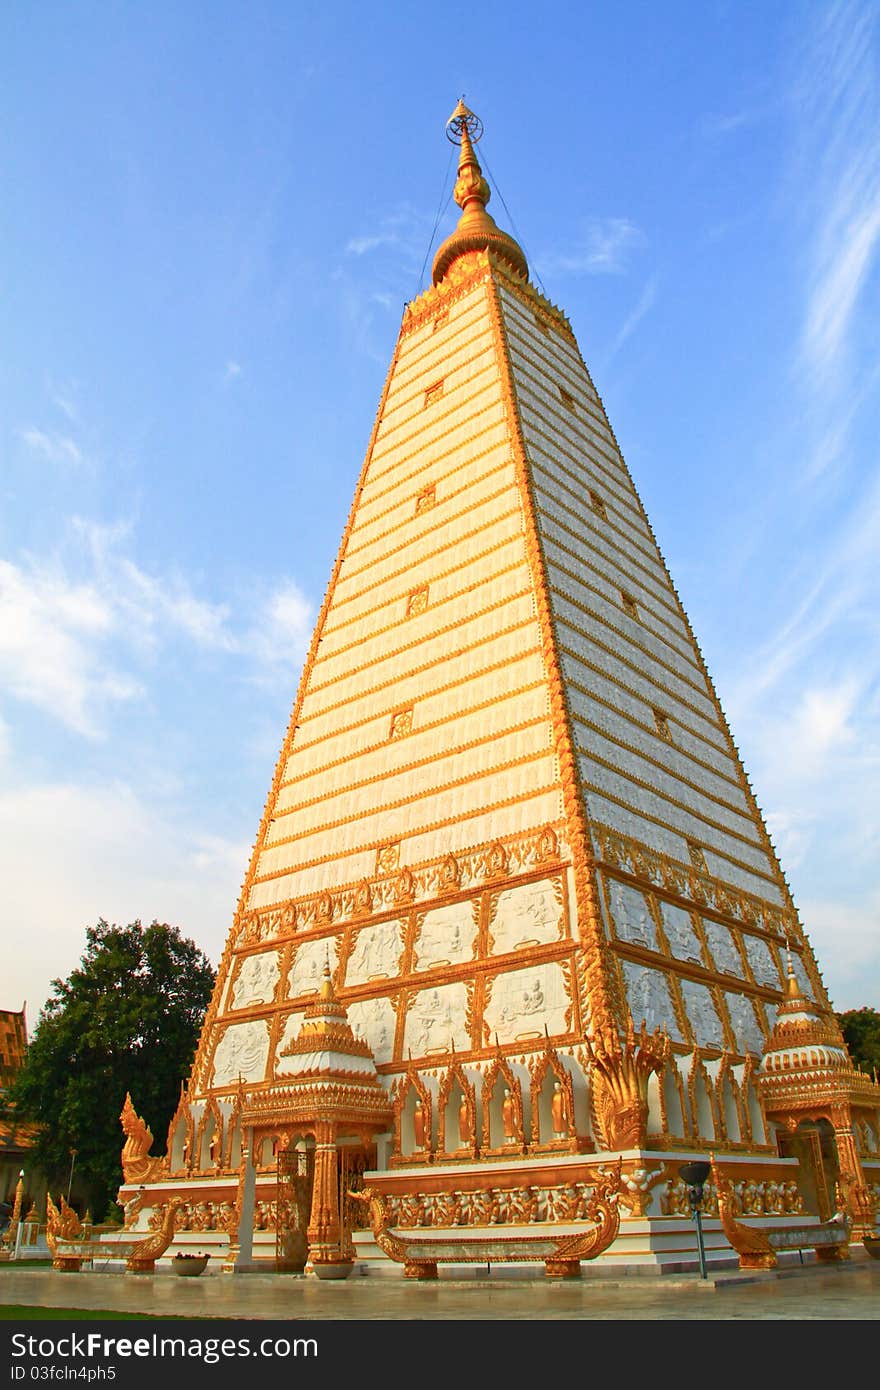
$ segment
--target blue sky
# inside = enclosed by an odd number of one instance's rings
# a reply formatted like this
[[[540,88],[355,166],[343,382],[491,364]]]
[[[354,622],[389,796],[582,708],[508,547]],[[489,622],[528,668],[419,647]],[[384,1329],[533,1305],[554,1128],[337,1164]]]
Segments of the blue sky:
[[[491,211],[519,237],[548,296],[567,311],[710,667],[836,1008],[880,1005],[880,562],[880,278],[880,10],[876,3],[729,3],[416,4],[40,3],[10,0],[0,17],[0,140],[4,193],[0,222],[0,838],[5,954],[1,1008],[27,1006],[32,1025],[53,977],[70,973],[93,921],[170,920],[219,960],[315,618],[329,576],[405,303],[417,293],[451,157],[442,127],[461,93],[486,124],[480,154],[497,190]],[[433,244],[453,225],[448,201]]]

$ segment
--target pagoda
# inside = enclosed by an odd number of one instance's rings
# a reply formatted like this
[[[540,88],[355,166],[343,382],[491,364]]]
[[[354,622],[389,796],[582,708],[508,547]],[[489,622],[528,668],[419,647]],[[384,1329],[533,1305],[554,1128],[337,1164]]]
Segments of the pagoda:
[[[461,101],[446,127],[460,154],[454,196],[462,217],[434,258],[431,287],[406,306],[344,534],[323,601],[191,1072],[169,1131],[165,1157],[154,1157],[134,1109],[127,1110],[124,1200],[130,1227],[155,1225],[172,1196],[186,1199],[174,1249],[215,1247],[230,1269],[271,1266],[293,1224],[307,1232],[307,1270],[395,1269],[356,1195],[364,1192],[399,1243],[427,1228],[440,1253],[492,1235],[495,1249],[552,1233],[578,1240],[597,1190],[616,1173],[619,1228],[602,1261],[662,1265],[690,1258],[696,1246],[680,1163],[716,1156],[744,1214],[822,1220],[842,1202],[865,1228],[880,1196],[880,1088],[851,1067],[812,951],[695,638],[566,315],[532,285],[524,250],[488,214],[490,192],[475,151],[483,126]],[[709,1193],[705,1231],[711,1255],[730,1256]],[[307,1186],[294,1212],[284,1174],[294,1170]]]

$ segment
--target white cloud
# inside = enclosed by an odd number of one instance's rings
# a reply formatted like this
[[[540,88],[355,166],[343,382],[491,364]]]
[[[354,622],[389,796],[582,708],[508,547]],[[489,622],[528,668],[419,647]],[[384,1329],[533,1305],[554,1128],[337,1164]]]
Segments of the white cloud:
[[[228,360],[225,369],[224,380],[229,381],[241,375],[242,373],[242,368],[240,364],[233,360]]]
[[[801,913],[808,937],[816,955],[834,1008],[839,1012],[865,1006],[880,1007],[880,957],[877,944],[880,931],[880,895],[875,892],[859,905],[818,897],[805,899],[801,905]]]
[[[580,244],[567,251],[549,251],[538,257],[538,263],[543,275],[589,274],[619,274],[624,271],[631,253],[645,243],[644,234],[626,217],[593,218],[588,224]]]
[[[4,916],[15,925],[16,939],[29,943],[27,950],[7,952],[4,967],[4,1002],[8,1008],[27,998],[30,1027],[49,994],[51,977],[65,978],[78,963],[85,944],[85,928],[101,917],[124,925],[136,919],[167,921],[195,940],[216,965],[224,945],[248,861],[248,845],[181,823],[143,798],[124,782],[84,785],[56,783],[0,792],[0,871],[4,880]],[[51,851],[46,846],[46,829],[51,826]],[[47,853],[51,855],[51,873],[46,872]]]
[[[40,455],[53,464],[80,465],[83,460],[82,452],[74,440],[57,432],[48,433],[33,427],[20,430],[21,437],[32,452]]]
[[[21,568],[0,560],[0,607],[4,616],[0,628],[0,684],[17,699],[37,706],[80,734],[93,737],[100,733],[100,712],[107,703],[128,700],[140,693],[139,683],[105,664],[104,644],[114,627],[113,605],[93,584],[71,582],[61,571],[40,567]]]
[[[818,13],[801,50],[793,107],[799,126],[800,152],[790,197],[802,220],[798,238],[805,244],[803,323],[795,361],[796,376],[804,391],[806,419],[812,439],[804,474],[807,482],[846,459],[850,429],[876,371],[874,356],[857,352],[864,335],[872,332],[877,313],[868,296],[880,246],[880,143],[877,138],[880,104],[876,81],[878,12],[875,5],[840,3]]]
[[[48,561],[26,557],[18,564],[0,560],[0,686],[9,696],[43,710],[71,730],[91,738],[102,737],[111,708],[146,695],[144,664],[174,641],[185,641],[195,650],[240,658],[236,678],[271,685],[280,679],[289,680],[305,652],[313,621],[313,608],[292,580],[282,580],[277,588],[241,594],[238,615],[230,603],[216,603],[195,595],[184,576],[148,574],[130,556],[135,540],[130,523],[101,524],[74,517],[67,552]]]
[[[290,682],[292,672],[300,666],[305,655],[314,624],[314,608],[294,582],[286,581],[274,593],[270,593],[262,602],[260,619],[242,637],[242,647],[253,659],[251,679],[256,683],[274,685],[280,680]]]
[[[635,306],[624,322],[614,340],[607,360],[610,361],[620,349],[655,303],[657,287],[656,277],[652,276],[646,283],[640,296]]]

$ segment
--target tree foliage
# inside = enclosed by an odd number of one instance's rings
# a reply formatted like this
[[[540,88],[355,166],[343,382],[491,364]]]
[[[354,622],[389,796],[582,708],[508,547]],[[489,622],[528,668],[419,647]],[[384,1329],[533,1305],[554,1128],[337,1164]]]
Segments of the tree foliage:
[[[863,1007],[856,1010],[851,1010],[835,1015],[842,1032],[854,1064],[864,1072],[873,1075],[875,1071],[880,1075],[880,1012],[870,1007]]]
[[[73,1149],[79,1183],[86,1186],[95,1219],[101,1219],[122,1181],[120,1155],[123,1139],[119,1118],[126,1092],[130,1091],[136,1108],[153,1131],[161,1153],[168,1124],[178,1102],[181,1080],[188,1074],[214,981],[214,971],[205,954],[176,928],[155,921],[145,929],[138,920],[123,928],[102,920],[86,930],[87,945],[80,964],[65,981],[53,980],[51,996],[39,1017],[25,1062],[9,1094],[17,1116],[41,1126],[33,1157],[55,1188],[66,1192]]]

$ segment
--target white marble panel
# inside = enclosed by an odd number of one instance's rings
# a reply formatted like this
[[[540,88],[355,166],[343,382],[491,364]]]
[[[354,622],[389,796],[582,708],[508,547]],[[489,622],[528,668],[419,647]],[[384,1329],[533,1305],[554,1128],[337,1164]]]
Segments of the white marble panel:
[[[386,997],[351,1003],[347,1010],[350,1024],[355,1035],[365,1039],[369,1045],[377,1064],[382,1064],[393,1059],[396,1020],[395,1009]]]
[[[661,768],[637,752],[622,746],[600,731],[576,725],[579,749],[585,750],[586,756],[604,759],[630,779],[637,779],[666,797],[674,798],[699,817],[713,820],[735,833],[758,842],[758,831],[744,803],[740,809],[722,804],[712,798],[709,789],[705,792],[699,789],[700,782],[711,781],[710,775],[694,764],[688,771],[698,787],[691,786],[679,776],[677,768]],[[736,797],[736,789],[730,788],[732,795]]]
[[[660,905],[665,933],[669,942],[671,952],[678,960],[691,961],[704,966],[704,960],[700,941],[689,913],[678,905],[660,899]]]
[[[686,810],[674,804],[659,792],[644,786],[637,786],[627,778],[626,774],[581,758],[581,774],[593,789],[619,798],[631,806],[663,821],[686,837],[693,837],[705,848],[714,847],[724,855],[735,858],[760,871],[768,871],[770,866],[765,852],[756,845],[750,844],[708,824],[695,812]],[[681,861],[687,863],[689,859],[686,848]]]
[[[570,627],[587,634],[598,633],[602,641],[618,654],[643,665],[649,655],[691,685],[699,695],[704,695],[706,686],[700,671],[681,652],[662,636],[656,634],[647,624],[648,614],[643,621],[628,617],[621,605],[593,592],[584,591],[581,600],[584,607],[579,607],[555,590],[550,595],[551,605],[555,614]]]
[[[710,953],[716,968],[720,972],[744,978],[744,969],[743,962],[730,931],[727,927],[710,919],[702,918],[702,923]]]
[[[557,961],[500,974],[492,981],[490,997],[484,1011],[484,1041],[491,1042],[497,1037],[500,1044],[544,1036],[545,1030],[550,1034],[559,1034],[567,1029],[566,1015],[571,1006],[562,968]]]
[[[227,1027],[216,1049],[211,1085],[220,1086],[235,1083],[240,1078],[251,1081],[263,1080],[269,1048],[269,1029],[266,1019],[255,1019]]]
[[[659,1027],[665,1030],[673,1042],[685,1042],[676,1018],[667,976],[662,972],[630,962],[621,962],[625,983],[629,1010],[636,1028],[640,1028],[643,1019],[649,1032]]]
[[[404,1052],[415,1057],[450,1051],[453,1045],[460,1051],[468,1050],[471,1044],[466,1025],[467,989],[463,981],[426,989],[418,994],[407,1011],[404,1035]]]
[[[725,996],[731,1025],[737,1042],[739,1052],[760,1054],[763,1048],[764,1038],[757,1021],[752,1003],[746,996],[727,992]]]
[[[338,956],[338,944],[335,937],[330,936],[302,942],[298,945],[289,976],[288,995],[292,997],[316,993],[320,987],[323,976],[325,965],[329,964],[331,973],[335,972]]]
[[[715,713],[709,699],[666,667],[662,667],[647,653],[632,647],[610,629],[596,624],[593,632],[587,635],[582,622],[577,630],[560,620],[559,641],[568,650],[563,655],[563,663],[567,666],[566,658],[576,663],[579,657],[614,680],[641,694],[652,703],[663,707],[663,697],[668,692],[694,710],[711,724],[715,722]],[[572,672],[573,677],[589,689],[589,673],[579,674],[576,665]]]
[[[698,1046],[723,1049],[724,1045],[723,1026],[709,988],[704,984],[693,981],[684,980],[680,983],[686,1010]]]
[[[419,927],[414,949],[415,970],[426,970],[441,965],[453,965],[471,959],[478,928],[477,914],[479,910],[479,902],[463,901],[432,909],[419,917]]]
[[[372,923],[360,929],[346,967],[345,980],[346,987],[364,983],[372,979],[398,975],[406,922],[399,918],[376,923]]]
[[[596,725],[611,738],[628,743],[647,756],[662,763],[672,772],[704,787],[706,791],[740,809],[748,810],[748,803],[740,785],[732,780],[735,765],[711,745],[691,737],[685,742],[686,735],[678,723],[671,723],[673,742],[657,735],[654,708],[633,698],[594,672],[593,686],[589,695],[576,687],[569,685],[569,701],[575,723],[575,738],[583,743],[581,725],[589,723]],[[671,719],[675,719],[674,703],[666,699],[661,710]],[[704,765],[709,762],[713,771]]]
[[[534,945],[558,940],[566,931],[563,915],[561,887],[550,878],[504,890],[498,894],[489,930],[494,943],[493,954],[500,955],[528,945]]]
[[[239,1009],[257,1003],[267,1003],[272,1001],[280,974],[279,952],[275,951],[268,951],[252,955],[243,960],[239,969],[232,990],[231,1009]]]
[[[625,941],[643,946],[655,951],[659,950],[655,926],[646,900],[643,894],[630,885],[611,879],[609,883],[609,895],[611,911],[618,937]]]
[[[619,588],[629,588],[633,584],[654,603],[667,606],[674,602],[673,592],[663,578],[634,565],[618,544],[618,534],[594,514],[584,522],[583,532],[589,543],[590,563],[603,571],[609,580],[614,580]],[[552,534],[545,537],[546,553],[554,571],[562,569],[578,571],[579,548],[576,536],[564,530],[561,523],[549,526]]]
[[[779,989],[782,983],[778,966],[774,959],[769,944],[762,938],[743,933],[744,944],[751,968],[757,983]]]

